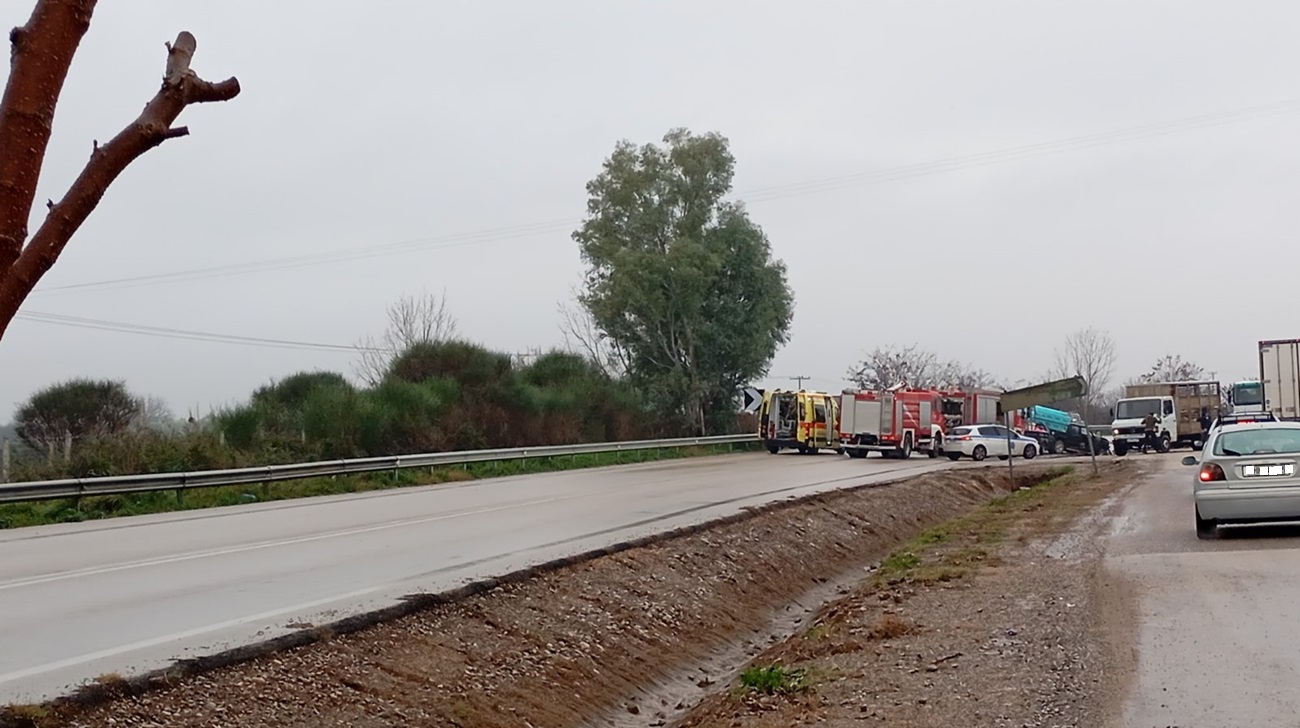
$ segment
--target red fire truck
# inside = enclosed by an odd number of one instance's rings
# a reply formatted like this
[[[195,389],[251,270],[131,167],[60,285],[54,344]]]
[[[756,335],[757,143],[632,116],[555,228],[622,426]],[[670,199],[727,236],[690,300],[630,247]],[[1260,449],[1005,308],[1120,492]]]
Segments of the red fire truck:
[[[953,389],[943,391],[944,432],[948,432],[951,428],[966,425],[1001,423],[1002,414],[1000,408],[1000,391],[985,389]]]
[[[879,391],[871,390],[861,391],[847,390],[841,394],[840,415],[840,446],[853,458],[863,458],[872,451],[881,452],[884,457],[910,457],[914,450],[923,450],[930,457],[935,457],[941,452],[944,427],[944,395],[938,391],[921,389],[897,389]]]

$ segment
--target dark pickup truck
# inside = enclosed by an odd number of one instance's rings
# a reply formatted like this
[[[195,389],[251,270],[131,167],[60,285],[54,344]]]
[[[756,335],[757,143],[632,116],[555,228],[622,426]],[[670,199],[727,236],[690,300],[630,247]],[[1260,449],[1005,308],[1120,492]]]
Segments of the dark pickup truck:
[[[1024,436],[1038,440],[1042,453],[1067,454],[1089,454],[1089,448],[1085,426],[1078,423],[1070,423],[1063,432],[1043,431],[1025,431]],[[1098,454],[1108,454],[1110,450],[1110,443],[1106,438],[1089,433],[1092,439],[1094,451]]]

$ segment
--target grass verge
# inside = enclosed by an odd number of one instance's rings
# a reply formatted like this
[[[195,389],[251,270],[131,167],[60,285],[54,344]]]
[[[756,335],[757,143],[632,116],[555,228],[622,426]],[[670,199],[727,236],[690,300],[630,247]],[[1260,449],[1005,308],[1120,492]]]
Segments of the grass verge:
[[[1021,542],[1034,530],[1043,530],[1073,513],[1072,500],[1062,495],[1077,478],[1071,465],[1045,471],[1036,483],[995,498],[966,515],[927,530],[894,551],[880,563],[871,581],[871,587],[878,589],[903,584],[928,584],[961,579],[980,566],[996,562],[998,548],[1015,529]],[[1025,527],[1027,513],[1036,515],[1029,528]]]
[[[715,455],[757,449],[757,443],[731,444],[629,451],[477,463],[431,470],[414,469],[332,478],[315,478],[258,485],[226,486],[191,490],[112,495],[0,505],[0,529],[5,529],[217,507],[319,496],[355,493],[413,486],[562,471]]]

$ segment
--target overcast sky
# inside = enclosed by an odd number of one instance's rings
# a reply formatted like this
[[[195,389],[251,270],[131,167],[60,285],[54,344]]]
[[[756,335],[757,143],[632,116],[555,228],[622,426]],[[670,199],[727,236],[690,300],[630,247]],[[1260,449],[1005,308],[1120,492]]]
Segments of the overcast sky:
[[[727,135],[738,160],[736,189],[787,265],[797,300],[792,342],[775,356],[772,385],[805,374],[813,387],[838,390],[848,366],[875,345],[914,343],[1013,379],[1041,374],[1068,332],[1089,325],[1109,330],[1119,346],[1118,380],[1139,374],[1164,353],[1182,354],[1231,379],[1253,375],[1257,339],[1300,337],[1294,279],[1299,268],[1300,96],[1293,79],[1300,64],[1300,4],[1289,2],[885,2],[648,0],[300,1],[103,0],[74,63],[59,109],[38,199],[59,198],[92,149],[132,119],[158,86],[167,41],[186,28],[199,39],[193,68],[211,80],[237,74],[244,92],[232,102],[189,108],[180,119],[193,133],[150,152],[123,174],[23,310],[189,331],[339,345],[382,330],[385,307],[401,293],[445,289],[465,335],[500,350],[521,351],[560,343],[557,308],[583,272],[571,231],[584,213],[585,185],[620,138],[649,143],[677,125]],[[353,356],[345,351],[276,349],[140,335],[19,320],[0,343],[0,422],[35,388],[72,376],[125,378],[136,391],[162,396],[179,412],[240,401],[257,385],[305,368],[350,372]],[[0,23],[22,24],[30,0],[3,4]],[[189,270],[206,272],[100,286],[84,284]],[[243,266],[239,275],[216,275],[220,266]]]

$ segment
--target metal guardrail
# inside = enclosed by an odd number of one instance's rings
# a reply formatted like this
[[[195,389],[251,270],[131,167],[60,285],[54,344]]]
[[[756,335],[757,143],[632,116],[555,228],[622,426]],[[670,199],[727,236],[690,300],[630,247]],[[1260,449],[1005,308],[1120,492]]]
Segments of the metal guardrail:
[[[0,485],[0,503],[7,503],[81,497],[85,496],[193,489],[234,485],[262,484],[271,482],[419,468],[461,465],[473,463],[700,446],[757,442],[757,434],[735,435],[512,448],[459,451],[337,460],[234,469],[21,482]]]

